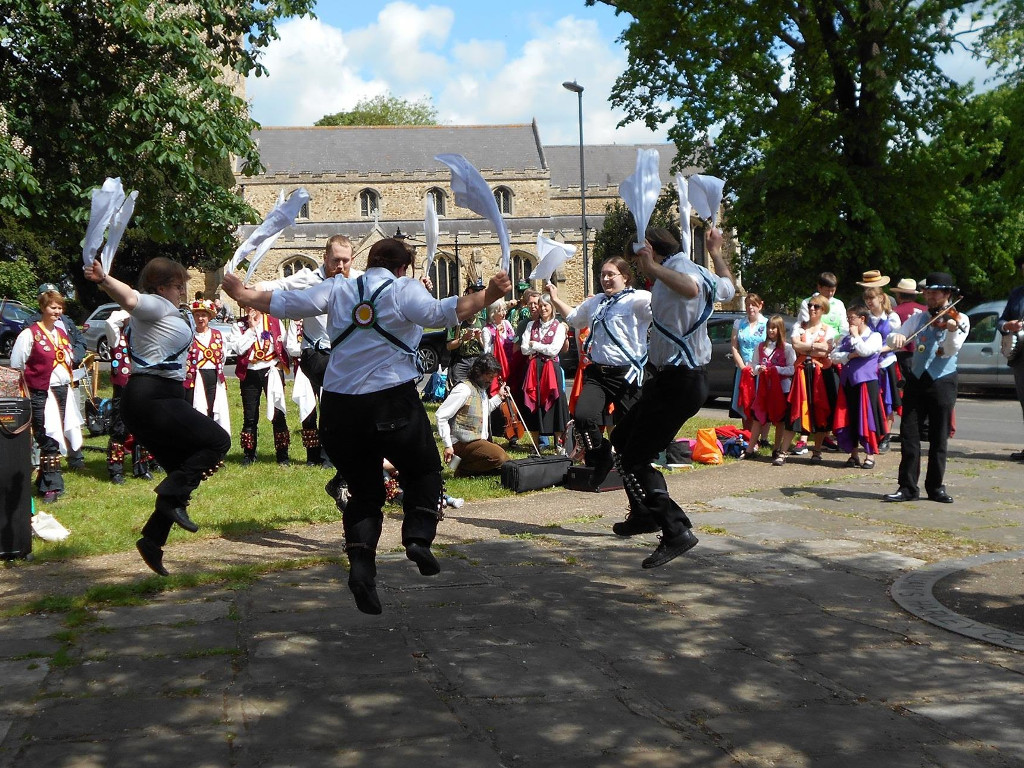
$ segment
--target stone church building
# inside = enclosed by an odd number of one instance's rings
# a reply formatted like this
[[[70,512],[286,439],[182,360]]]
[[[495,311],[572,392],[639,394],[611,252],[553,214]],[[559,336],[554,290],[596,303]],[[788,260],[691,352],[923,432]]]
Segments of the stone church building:
[[[416,270],[419,275],[426,257],[423,222],[427,197],[433,196],[439,220],[439,249],[431,273],[435,294],[441,297],[463,293],[468,281],[487,280],[497,269],[501,254],[497,234],[489,221],[455,204],[449,168],[433,158],[442,153],[462,154],[479,170],[492,189],[509,231],[513,285],[526,279],[537,263],[536,240],[541,229],[547,237],[576,246],[577,250],[557,276],[564,299],[572,305],[595,292],[597,267],[583,264],[579,145],[545,146],[535,123],[516,125],[347,127],[268,127],[254,133],[265,172],[254,176],[236,175],[239,192],[251,206],[265,215],[272,209],[279,195],[304,186],[311,198],[293,227],[287,228],[258,266],[255,279],[273,279],[321,263],[326,241],[332,234],[347,234],[355,246],[355,267],[364,269],[368,248],[379,239],[401,233],[417,248]],[[617,185],[635,171],[637,145],[586,145],[584,149],[587,248],[591,263],[594,234],[602,227],[606,206],[619,198]],[[670,182],[674,145],[643,145],[660,151],[662,181]],[[705,263],[698,221],[694,220],[696,259]],[[244,238],[254,228],[250,224],[239,233]]]

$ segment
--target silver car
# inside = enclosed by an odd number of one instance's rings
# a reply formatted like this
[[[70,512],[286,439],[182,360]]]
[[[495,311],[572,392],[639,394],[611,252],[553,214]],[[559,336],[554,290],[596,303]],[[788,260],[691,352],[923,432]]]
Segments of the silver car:
[[[116,303],[106,303],[96,308],[89,316],[83,324],[81,329],[86,342],[87,349],[96,353],[101,361],[110,361],[110,353],[109,344],[106,337],[106,320],[120,306]]]
[[[1005,299],[980,304],[966,311],[970,321],[970,331],[959,353],[957,368],[959,390],[971,390],[1014,389],[1014,378],[1005,358],[1001,353],[1001,335],[997,327],[998,320],[1006,305]]]
[[[115,303],[109,303],[98,306],[82,325],[82,332],[85,338],[87,349],[96,352],[101,361],[110,361],[109,343],[106,334],[106,321],[114,311],[118,309],[119,305]],[[211,321],[210,327],[220,330],[226,340],[231,338],[238,332],[234,324],[220,321]],[[226,364],[234,364],[235,358],[233,347],[229,344]]]

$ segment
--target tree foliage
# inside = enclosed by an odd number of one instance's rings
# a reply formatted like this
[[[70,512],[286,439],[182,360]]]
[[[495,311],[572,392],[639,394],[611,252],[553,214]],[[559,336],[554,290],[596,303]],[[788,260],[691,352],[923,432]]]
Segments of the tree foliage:
[[[236,78],[265,73],[258,54],[276,35],[275,23],[284,16],[308,14],[315,0],[279,0],[273,4],[247,0],[7,0],[0,11],[0,194],[0,210],[19,219],[24,228],[42,235],[65,254],[68,273],[78,277],[81,270],[72,266],[88,219],[90,191],[108,176],[120,176],[126,189],[141,190],[132,226],[157,243],[185,243],[224,261],[233,249],[233,232],[237,225],[259,215],[232,191],[231,159],[236,158],[252,173],[261,169],[251,132],[258,126],[250,119],[244,98],[232,90]]]
[[[948,207],[951,202],[983,206],[994,201],[993,190],[972,189],[967,202],[960,196],[965,180],[978,177],[976,163],[993,152],[947,138],[937,146],[941,132],[973,118],[967,106],[971,88],[956,84],[940,69],[936,58],[960,44],[959,23],[971,9],[996,12],[1019,0],[883,2],[879,0],[727,0],[711,5],[685,0],[602,0],[634,18],[621,37],[628,49],[629,65],[614,87],[611,101],[626,110],[626,121],[641,121],[653,128],[672,121],[669,133],[682,157],[727,180],[730,220],[746,246],[745,283],[779,299],[804,293],[819,271],[833,270],[847,286],[865,269],[878,268],[897,275],[918,275],[942,265],[962,279],[969,277],[958,257],[975,231],[957,226]],[[952,158],[963,165],[943,165]]]
[[[316,126],[434,125],[438,125],[438,113],[428,96],[416,101],[410,101],[394,96],[390,92],[370,98],[360,100],[352,110],[326,115],[316,122]]]

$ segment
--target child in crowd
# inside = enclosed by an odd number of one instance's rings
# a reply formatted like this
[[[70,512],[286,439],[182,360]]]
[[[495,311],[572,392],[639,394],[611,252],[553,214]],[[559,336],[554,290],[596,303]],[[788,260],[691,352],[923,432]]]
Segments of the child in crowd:
[[[774,466],[783,466],[793,433],[785,427],[785,418],[789,410],[788,397],[795,371],[796,351],[786,341],[785,323],[781,316],[775,314],[767,322],[766,339],[758,344],[751,361],[750,372],[755,381],[755,392],[748,412],[751,423],[751,435],[746,457],[756,454],[759,440],[768,433],[771,426],[775,428],[772,462]]]
[[[842,338],[830,356],[833,362],[843,365],[840,375],[841,388],[835,413],[834,426],[840,449],[851,453],[846,466],[870,469],[876,465],[873,456],[878,453],[879,443],[887,434],[885,411],[879,392],[878,360],[884,343],[882,337],[869,327],[870,311],[864,304],[856,304],[848,310],[849,333]],[[859,456],[861,447],[867,456],[862,464]]]

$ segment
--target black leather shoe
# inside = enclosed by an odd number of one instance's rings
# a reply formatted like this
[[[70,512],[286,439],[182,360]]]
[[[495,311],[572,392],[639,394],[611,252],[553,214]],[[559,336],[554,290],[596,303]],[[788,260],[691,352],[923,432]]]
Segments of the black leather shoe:
[[[883,501],[888,502],[898,502],[913,501],[919,499],[918,495],[914,494],[909,491],[904,489],[901,489],[894,493],[883,495]]]
[[[647,515],[631,514],[627,516],[625,520],[613,524],[612,529],[616,535],[626,537],[647,533],[651,533],[660,530],[660,527],[653,517]]]
[[[168,576],[169,572],[162,566],[162,550],[157,544],[147,537],[142,537],[137,541],[136,546],[142,558],[148,567],[160,576]]]
[[[167,506],[159,508],[162,514],[168,517],[175,523],[187,531],[193,533],[199,531],[199,526],[191,520],[185,507],[183,506]]]
[[[928,499],[935,502],[949,504],[954,502],[954,498],[944,491],[937,492],[928,494]]]
[[[663,565],[693,548],[699,541],[690,529],[685,529],[683,533],[673,538],[662,538],[660,544],[651,555],[642,561],[642,566],[645,570]]]
[[[890,437],[886,436],[878,445],[878,453],[883,454],[889,452],[890,448]]]
[[[378,615],[382,613],[382,606],[374,583],[360,580],[350,576],[348,585],[354,597],[358,611],[372,615]]]
[[[406,550],[407,558],[414,562],[418,567],[420,574],[426,576],[436,575],[441,572],[440,565],[427,544],[414,542],[406,545]]]

